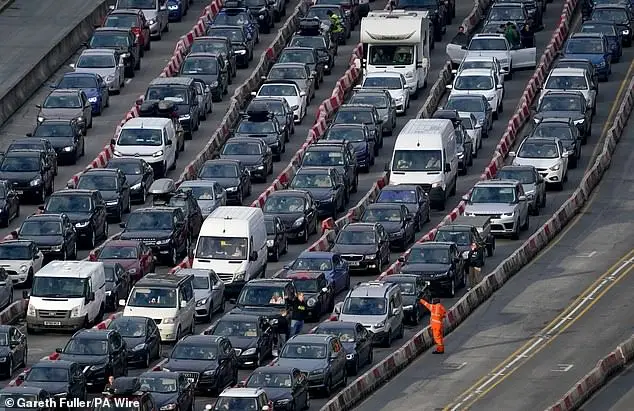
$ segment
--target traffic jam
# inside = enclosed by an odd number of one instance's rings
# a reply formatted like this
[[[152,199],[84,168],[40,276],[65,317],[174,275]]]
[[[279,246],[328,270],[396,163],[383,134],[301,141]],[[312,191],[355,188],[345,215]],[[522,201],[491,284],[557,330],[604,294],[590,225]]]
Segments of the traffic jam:
[[[256,45],[290,14],[290,0],[228,0],[193,42],[175,77],[156,77],[147,84],[137,117],[125,121],[110,142],[114,154],[103,168],[87,169],[74,183],[55,188],[55,175],[82,161],[92,126],[141,69],[144,55],[195,7],[189,0],[118,0],[67,71],[38,105],[31,132],[11,142],[0,156],[0,224],[8,228],[14,218],[19,224],[0,245],[0,307],[14,302],[14,287],[29,301],[23,325],[0,325],[0,371],[10,383],[0,391],[0,403],[10,399],[85,401],[96,398],[133,399],[123,410],[180,410],[267,411],[311,409],[313,399],[328,398],[375,362],[375,349],[395,350],[409,328],[419,328],[428,321],[430,303],[475,286],[486,260],[494,256],[497,239],[517,240],[546,206],[549,193],[565,190],[569,171],[581,165],[582,147],[591,141],[600,82],[607,81],[632,40],[634,18],[629,5],[605,3],[583,7],[583,21],[567,41],[545,82],[531,116],[530,130],[495,179],[477,182],[466,197],[464,215],[439,229],[432,241],[418,242],[436,214],[452,207],[461,181],[473,175],[474,160],[490,155],[482,146],[496,131],[505,110],[505,87],[519,71],[535,69],[539,58],[536,33],[545,29],[546,0],[494,1],[475,34],[461,31],[446,46],[446,56],[455,66],[442,105],[428,118],[417,118],[416,113],[432,76],[431,50],[440,46],[456,15],[455,1],[400,0],[384,10],[364,0],[315,0],[298,20],[295,32],[241,112],[226,143],[185,182],[168,177],[193,141],[209,138],[201,132],[205,122],[225,115],[214,107],[229,99],[238,72],[249,70],[259,57]],[[336,66],[347,66],[349,56],[339,49],[358,40],[363,44],[360,79],[328,121],[323,137],[306,148],[291,182],[267,195],[261,207],[248,206],[288,158],[285,153],[306,137],[299,134],[319,105],[320,89],[331,89]],[[306,249],[322,234],[322,221],[341,217],[368,188],[367,180],[379,168],[387,173],[387,183],[356,220],[340,228],[326,251]],[[28,360],[29,338],[66,333],[54,356],[34,362]],[[380,276],[397,259],[402,264],[398,274]],[[38,209],[33,215],[20,217],[20,207],[26,203]],[[185,258],[191,259],[191,267],[168,272]],[[110,409],[103,400],[90,409]],[[369,276],[378,280],[359,282],[357,278]],[[121,230],[113,239],[110,225]]]

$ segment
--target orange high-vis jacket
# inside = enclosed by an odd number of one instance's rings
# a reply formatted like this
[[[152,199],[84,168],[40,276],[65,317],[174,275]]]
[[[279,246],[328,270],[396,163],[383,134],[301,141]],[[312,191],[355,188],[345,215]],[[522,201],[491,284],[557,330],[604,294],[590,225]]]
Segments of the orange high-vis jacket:
[[[447,313],[443,305],[441,304],[432,304],[428,302],[421,298],[421,302],[430,312],[430,323],[432,324],[436,323],[437,324],[443,325],[443,320]]]

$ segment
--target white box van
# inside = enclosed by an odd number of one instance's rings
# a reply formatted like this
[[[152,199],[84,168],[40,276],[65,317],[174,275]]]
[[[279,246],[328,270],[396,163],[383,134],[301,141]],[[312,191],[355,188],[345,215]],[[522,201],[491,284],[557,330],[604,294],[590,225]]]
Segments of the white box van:
[[[390,171],[389,184],[413,184],[420,185],[429,195],[432,206],[440,210],[444,210],[446,201],[449,196],[455,195],[459,162],[457,148],[457,142],[454,128],[452,122],[446,119],[414,119],[408,121],[399,134],[396,140],[392,159],[388,169]]]
[[[263,212],[260,208],[237,206],[223,206],[216,209],[203,223],[194,252],[193,268],[212,269],[225,284],[225,293],[231,295],[238,295],[245,283],[254,278],[264,277],[267,265],[267,235]]]
[[[34,274],[26,318],[28,332],[43,330],[75,330],[88,327],[93,323],[100,321],[104,314],[106,294],[104,266],[102,262],[72,261],[52,261]]]

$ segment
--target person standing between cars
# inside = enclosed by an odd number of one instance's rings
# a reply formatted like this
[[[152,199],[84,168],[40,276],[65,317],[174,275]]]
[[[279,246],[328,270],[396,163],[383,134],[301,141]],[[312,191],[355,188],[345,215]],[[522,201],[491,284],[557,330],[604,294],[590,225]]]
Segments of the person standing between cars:
[[[426,300],[421,298],[420,303],[426,307],[430,312],[430,324],[434,341],[436,345],[436,350],[432,353],[437,354],[444,354],[444,344],[443,340],[444,332],[444,319],[447,313],[439,298],[433,298],[431,303],[427,302]]]
[[[468,38],[465,32],[465,30],[463,26],[462,25],[458,27],[458,32],[454,38],[452,42],[455,44],[461,45],[467,45],[467,42]]]
[[[303,293],[298,293],[297,298],[294,303],[291,325],[291,336],[294,336],[300,334],[303,327],[306,315],[307,307],[305,302]]]
[[[531,24],[525,23],[520,33],[520,40],[522,48],[529,48],[533,47],[534,33],[530,25]]]
[[[512,46],[516,46],[520,44],[520,37],[516,27],[515,26],[512,22],[508,22],[505,29],[504,34],[505,37],[510,44]]]
[[[332,10],[328,10],[327,15],[332,24],[331,31],[333,35],[337,41],[340,41],[340,36],[344,35],[343,34],[343,26],[341,20],[339,16],[332,12]]]

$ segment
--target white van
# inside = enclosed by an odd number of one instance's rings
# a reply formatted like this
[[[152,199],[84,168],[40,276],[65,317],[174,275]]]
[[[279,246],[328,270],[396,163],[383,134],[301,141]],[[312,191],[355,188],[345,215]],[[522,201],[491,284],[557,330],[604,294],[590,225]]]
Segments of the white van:
[[[267,266],[267,235],[263,212],[260,208],[237,206],[223,206],[216,209],[203,223],[194,252],[193,268],[212,269],[225,284],[225,293],[231,295],[238,295],[245,283],[254,278],[264,277]]]
[[[121,129],[117,138],[112,141],[115,157],[140,157],[153,167],[156,176],[161,177],[165,175],[167,171],[174,168],[176,164],[178,145],[176,132],[172,120],[165,118],[136,117],[126,122]]]
[[[396,140],[392,160],[388,168],[390,172],[389,184],[414,184],[422,186],[429,195],[432,206],[440,210],[444,210],[447,197],[455,195],[459,163],[455,130],[450,120],[444,119],[413,119],[408,121],[399,134]]]
[[[172,274],[159,274],[151,273],[146,275],[136,283],[127,300],[120,300],[119,305],[124,306],[123,316],[138,316],[150,318],[154,320],[159,330],[162,342],[177,342],[183,335],[195,333],[195,307],[196,303],[193,286],[193,275],[178,273]]]
[[[33,275],[33,281],[26,318],[28,332],[51,330],[75,330],[88,327],[102,319],[105,309],[106,291],[104,266],[102,262],[73,261],[52,261]]]

